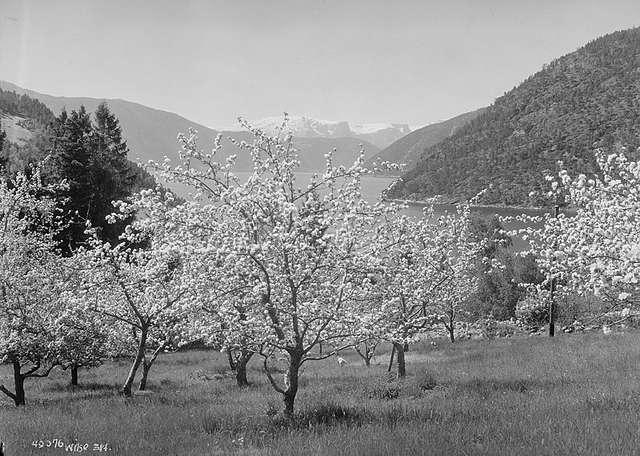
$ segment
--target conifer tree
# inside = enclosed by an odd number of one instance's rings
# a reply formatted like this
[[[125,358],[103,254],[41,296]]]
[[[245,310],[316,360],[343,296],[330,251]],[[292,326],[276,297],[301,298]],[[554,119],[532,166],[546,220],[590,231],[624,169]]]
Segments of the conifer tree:
[[[56,180],[67,180],[69,190],[62,196],[66,199],[65,208],[72,216],[73,220],[60,239],[63,249],[68,253],[85,241],[85,224],[88,220],[98,231],[99,236],[104,240],[116,244],[125,222],[110,224],[106,222],[105,217],[114,211],[112,201],[124,199],[130,195],[136,181],[136,175],[127,159],[128,148],[117,119],[109,110],[106,104],[102,103],[96,110],[94,123],[83,106],[69,114],[64,110],[58,118],[55,134],[52,178]]]
[[[76,247],[79,242],[84,239],[85,220],[91,220],[92,201],[94,196],[92,187],[90,142],[91,132],[91,119],[83,106],[69,114],[64,110],[57,119],[55,131],[53,162],[53,170],[49,178],[55,181],[67,180],[68,188],[62,196],[66,199],[63,208],[72,216],[72,221],[60,235],[61,246],[67,253]]]
[[[92,145],[94,181],[93,185],[96,196],[94,200],[94,216],[93,225],[101,228],[101,238],[115,244],[126,223],[122,221],[110,224],[104,223],[104,218],[114,211],[111,201],[123,199],[131,195],[136,185],[137,177],[134,167],[127,159],[128,149],[126,141],[122,138],[122,132],[117,118],[109,109],[106,103],[101,103],[97,108],[94,114]]]

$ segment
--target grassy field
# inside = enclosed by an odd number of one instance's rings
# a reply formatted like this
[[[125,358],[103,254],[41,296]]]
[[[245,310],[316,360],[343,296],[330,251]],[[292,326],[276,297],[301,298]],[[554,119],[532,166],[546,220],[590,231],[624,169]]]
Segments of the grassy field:
[[[281,409],[280,397],[268,386],[256,363],[248,370],[253,386],[240,392],[231,377],[215,375],[225,372],[225,360],[218,352],[189,352],[162,356],[151,371],[150,388],[153,392],[126,400],[117,395],[117,387],[126,374],[127,363],[114,363],[80,373],[81,386],[71,391],[66,372],[57,372],[48,379],[27,382],[27,406],[16,410],[7,399],[0,404],[0,439],[5,441],[8,456],[63,454],[65,450],[30,446],[34,440],[59,439],[66,442],[88,443],[91,455],[94,443],[108,443],[112,455],[217,455],[236,454],[259,455],[515,455],[538,454],[609,455],[636,454],[640,453],[640,332],[609,335],[596,334],[562,335],[553,340],[542,337],[483,341],[464,341],[435,350],[426,345],[413,347],[407,355],[409,376],[402,382],[386,380],[387,354],[380,355],[368,370],[356,356],[343,355],[350,363],[341,369],[333,359],[306,366],[297,404],[298,422],[286,425],[275,413]],[[2,382],[9,381],[9,369],[1,367]]]

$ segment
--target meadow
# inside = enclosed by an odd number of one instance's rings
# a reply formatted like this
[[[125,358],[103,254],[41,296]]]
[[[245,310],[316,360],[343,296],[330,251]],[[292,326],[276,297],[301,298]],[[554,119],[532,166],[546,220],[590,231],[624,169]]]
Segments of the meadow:
[[[366,368],[355,353],[342,353],[348,364],[340,367],[334,358],[305,365],[293,423],[280,417],[281,398],[270,388],[256,359],[249,367],[250,388],[239,390],[222,354],[215,351],[192,351],[161,355],[150,375],[150,392],[125,399],[117,394],[129,363],[112,362],[95,369],[80,371],[80,386],[68,387],[68,372],[56,371],[47,379],[27,381],[27,406],[16,409],[6,398],[0,405],[0,438],[5,442],[6,456],[64,454],[65,448],[37,448],[32,442],[46,439],[90,444],[86,452],[122,455],[225,455],[230,454],[265,455],[475,455],[578,454],[583,455],[636,454],[640,445],[640,334],[633,331],[606,336],[599,332],[564,335],[551,339],[542,336],[489,340],[461,341],[451,344],[441,341],[436,349],[427,343],[413,345],[407,355],[408,376],[402,382],[387,374],[388,350],[379,352],[370,368]],[[9,369],[1,366],[1,379],[9,380]],[[94,444],[108,444],[108,450],[92,450]]]

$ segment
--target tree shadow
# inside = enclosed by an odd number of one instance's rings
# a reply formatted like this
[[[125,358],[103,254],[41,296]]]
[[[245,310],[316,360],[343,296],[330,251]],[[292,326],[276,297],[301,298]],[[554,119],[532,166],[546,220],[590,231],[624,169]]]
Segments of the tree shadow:
[[[106,384],[108,383],[90,382],[87,382],[76,385],[72,385],[68,383],[53,383],[44,388],[45,391],[52,392],[93,392],[108,391],[117,392],[120,386],[120,385],[116,383]]]
[[[540,380],[536,379],[485,379],[475,378],[470,380],[461,382],[456,382],[453,386],[463,390],[468,391],[485,396],[496,393],[507,392],[526,393],[534,391],[549,390],[568,385],[569,381],[561,378]]]

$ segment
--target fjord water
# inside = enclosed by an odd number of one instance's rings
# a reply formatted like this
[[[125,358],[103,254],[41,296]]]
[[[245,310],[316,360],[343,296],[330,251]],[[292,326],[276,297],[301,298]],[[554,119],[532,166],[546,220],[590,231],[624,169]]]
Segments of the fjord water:
[[[365,200],[372,203],[378,201],[382,192],[396,179],[392,177],[372,176],[363,176],[361,180],[362,184],[362,193]],[[512,207],[486,206],[478,206],[472,208],[472,212],[484,217],[490,217],[494,215],[506,217],[515,217],[522,214],[533,215],[542,215],[545,211],[541,209],[532,209]],[[423,215],[424,204],[412,203],[402,212],[407,215],[419,217]],[[311,179],[313,173],[305,172],[296,173],[297,187],[304,188]],[[436,213],[453,213],[457,210],[454,204],[437,204],[435,207]],[[168,185],[181,196],[188,199],[190,190],[182,185],[173,183]],[[503,227],[510,230],[524,228],[526,224],[514,220],[503,224]],[[528,248],[528,244],[520,238],[517,237],[513,239],[513,247],[517,250],[523,250]],[[242,179],[248,179],[251,174],[250,172],[236,172],[235,174]]]
[[[394,180],[394,178],[386,177],[362,176],[362,189],[363,197],[369,202],[374,202],[378,200],[382,191],[388,187]],[[308,185],[314,173],[306,172],[300,172],[296,174],[296,179],[297,187],[303,189]],[[167,185],[174,190],[178,195],[185,198],[189,198],[190,189],[183,185],[175,183],[171,183]],[[236,172],[235,174],[242,180],[248,179],[251,174],[250,172]]]

